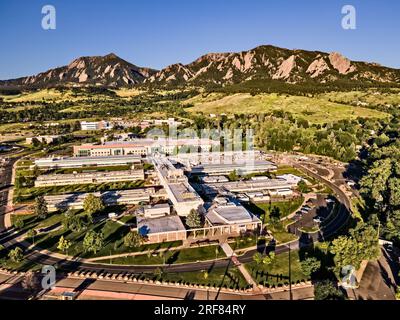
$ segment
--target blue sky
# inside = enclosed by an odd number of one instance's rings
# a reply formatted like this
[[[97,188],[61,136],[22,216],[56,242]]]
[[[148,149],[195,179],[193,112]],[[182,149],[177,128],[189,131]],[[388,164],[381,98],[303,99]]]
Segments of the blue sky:
[[[396,0],[235,0],[140,0],[121,1],[89,0],[48,0],[44,1],[30,0],[0,0],[0,28],[1,32],[0,69],[0,80],[35,74],[51,68],[68,64],[74,58],[85,55],[104,55],[112,52],[135,64],[159,69],[176,62],[189,63],[204,53],[248,50],[262,44],[269,44],[289,48],[341,52],[352,60],[374,61],[388,66],[400,68],[399,54],[400,50],[400,1]],[[341,7],[347,4],[354,5],[357,10],[357,30],[343,30],[341,26]],[[57,30],[46,30],[41,29],[41,8],[47,4],[55,5],[57,15]]]

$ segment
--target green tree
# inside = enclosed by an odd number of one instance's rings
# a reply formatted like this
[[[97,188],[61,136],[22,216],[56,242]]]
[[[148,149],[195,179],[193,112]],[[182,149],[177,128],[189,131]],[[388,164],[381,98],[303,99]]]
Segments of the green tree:
[[[32,239],[32,242],[34,246],[35,244],[35,237],[37,233],[35,229],[30,229],[27,233],[27,237]]]
[[[253,257],[252,256],[254,262],[258,265],[262,264],[263,262],[263,258],[261,253],[258,252],[254,254]]]
[[[197,210],[193,209],[192,209],[186,219],[186,224],[191,228],[199,228],[202,226],[200,213]]]
[[[230,174],[229,172],[228,179],[231,181],[238,181],[239,179],[239,177],[235,169],[234,172],[233,170]]]
[[[22,229],[23,228],[25,224],[24,225],[24,220],[22,218],[18,218],[16,219],[15,219],[14,223],[14,227],[18,229]]]
[[[96,213],[101,211],[104,210],[105,207],[103,202],[101,198],[96,196],[92,194],[90,194],[86,196],[86,197],[83,204],[83,207],[86,213],[91,216]]]
[[[301,261],[301,267],[303,274],[309,277],[311,276],[321,268],[321,261],[314,257],[308,257]]]
[[[64,228],[73,232],[80,232],[86,228],[86,225],[84,221],[84,217],[77,215],[72,212],[67,212],[64,217],[64,218],[62,222]]]
[[[48,212],[47,203],[44,198],[43,196],[37,196],[35,200],[34,212],[37,216],[38,218],[42,219],[46,219]]]
[[[129,232],[125,235],[124,240],[124,245],[129,248],[137,248],[142,245],[143,241],[142,237],[136,232]]]
[[[314,286],[314,299],[317,300],[344,300],[345,298],[344,294],[335,286],[333,282],[329,281],[324,281],[322,282],[317,282]]]
[[[89,230],[91,231],[87,232],[84,238],[83,243],[83,248],[85,252],[91,252],[95,254],[103,247],[103,236],[102,232],[96,232],[93,230]]]
[[[72,244],[70,240],[64,238],[63,234],[58,241],[57,249],[68,255],[68,250],[71,246]]]
[[[371,226],[360,222],[355,229],[351,229],[348,236],[341,236],[334,240],[330,249],[330,251],[334,256],[334,261],[338,272],[340,270],[345,266],[350,265],[358,269],[363,260],[372,260],[379,256],[378,232]]]
[[[17,263],[22,261],[24,257],[23,252],[23,250],[19,247],[17,247],[9,251],[8,257],[14,262]]]
[[[271,251],[270,253],[269,251],[269,254],[262,258],[262,262],[264,265],[268,265],[272,263],[275,259],[275,253]]]

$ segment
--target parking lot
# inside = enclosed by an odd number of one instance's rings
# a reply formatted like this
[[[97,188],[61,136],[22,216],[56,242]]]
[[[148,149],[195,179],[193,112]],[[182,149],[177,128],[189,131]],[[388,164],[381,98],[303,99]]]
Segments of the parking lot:
[[[315,199],[311,199],[296,213],[295,220],[297,221],[289,226],[289,231],[292,233],[297,234],[299,233],[298,229],[312,230],[313,229],[317,230],[326,220],[329,216],[333,208],[334,200],[331,199],[323,195],[317,195]]]

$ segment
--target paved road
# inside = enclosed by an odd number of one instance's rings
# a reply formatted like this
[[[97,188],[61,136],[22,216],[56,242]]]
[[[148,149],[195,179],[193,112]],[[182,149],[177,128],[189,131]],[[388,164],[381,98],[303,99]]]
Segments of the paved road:
[[[12,184],[12,169],[16,161],[17,161],[21,158],[20,157],[17,157],[10,159],[5,167],[2,175],[1,176],[1,183],[2,187],[0,190],[0,232],[5,230],[5,216],[7,212],[7,201],[10,190],[11,192]]]

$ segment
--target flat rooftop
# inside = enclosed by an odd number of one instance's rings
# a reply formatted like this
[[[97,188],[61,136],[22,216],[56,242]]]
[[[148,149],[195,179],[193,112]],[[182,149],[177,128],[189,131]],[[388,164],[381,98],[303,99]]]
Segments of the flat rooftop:
[[[186,231],[186,230],[179,216],[175,215],[166,216],[157,218],[146,219],[148,218],[137,217],[137,225],[138,231],[141,235],[145,236],[149,234],[153,234],[169,232]]]
[[[200,196],[199,196],[193,188],[187,183],[176,183],[172,184],[168,184],[169,187],[174,196],[178,202],[188,202],[192,201],[201,200]]]
[[[52,163],[59,162],[68,163],[66,162],[75,163],[83,163],[87,162],[91,163],[100,162],[113,162],[130,161],[139,162],[141,161],[141,157],[136,155],[128,155],[124,156],[107,156],[101,157],[103,156],[93,157],[55,157],[43,158],[35,160],[35,163],[42,163],[50,162]]]
[[[226,205],[218,206],[210,208],[210,209],[206,215],[206,217],[213,225],[234,224],[243,224],[247,223],[260,222],[258,218],[249,212],[242,206],[237,206],[234,204],[228,204]]]

